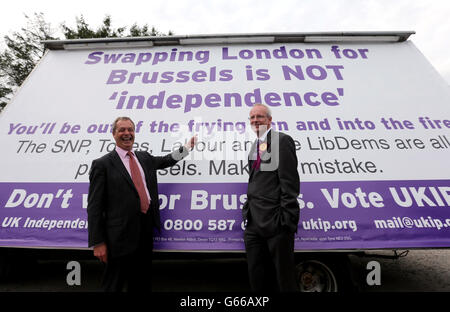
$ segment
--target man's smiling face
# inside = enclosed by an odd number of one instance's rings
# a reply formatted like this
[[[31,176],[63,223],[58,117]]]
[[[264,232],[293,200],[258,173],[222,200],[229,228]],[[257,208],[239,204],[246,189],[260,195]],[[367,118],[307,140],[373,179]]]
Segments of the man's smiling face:
[[[135,133],[134,124],[129,120],[121,120],[117,122],[115,132],[114,130],[113,136],[116,142],[116,145],[121,148],[128,151],[131,151],[134,143]]]

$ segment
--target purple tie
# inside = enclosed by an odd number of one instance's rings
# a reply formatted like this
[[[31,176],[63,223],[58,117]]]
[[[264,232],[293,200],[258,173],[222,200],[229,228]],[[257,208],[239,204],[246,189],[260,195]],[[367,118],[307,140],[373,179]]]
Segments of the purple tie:
[[[133,155],[130,151],[126,154],[130,157],[130,163],[129,161],[130,166],[131,176],[134,184],[138,192],[140,200],[140,208],[142,213],[146,214],[149,207],[149,200],[145,190],[145,188],[141,174],[138,166],[135,159]]]
[[[255,162],[253,163],[252,168],[256,170],[259,170],[261,161],[260,152],[260,142],[258,138],[257,145],[257,158]]]

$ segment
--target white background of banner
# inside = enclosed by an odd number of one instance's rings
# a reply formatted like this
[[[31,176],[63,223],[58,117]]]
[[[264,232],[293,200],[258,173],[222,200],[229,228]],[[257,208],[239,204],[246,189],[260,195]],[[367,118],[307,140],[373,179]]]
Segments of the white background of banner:
[[[301,143],[302,148],[298,153],[299,162],[325,161],[370,160],[376,164],[378,172],[374,174],[301,174],[301,181],[415,180],[448,179],[450,175],[449,157],[450,148],[436,149],[430,146],[429,140],[445,134],[450,140],[450,128],[425,130],[418,120],[419,116],[442,120],[450,120],[450,88],[409,40],[403,43],[384,43],[336,44],[342,49],[368,49],[367,59],[336,59],[331,52],[331,44],[295,44],[239,45],[228,46],[231,55],[237,55],[239,50],[274,49],[319,49],[323,58],[279,59],[222,60],[222,46],[189,46],[97,50],[109,53],[171,52],[174,47],[181,51],[210,50],[209,61],[203,64],[196,61],[150,63],[138,65],[118,62],[114,64],[84,64],[93,50],[71,51],[50,51],[41,62],[0,116],[0,139],[2,143],[1,182],[88,182],[88,174],[74,178],[80,164],[87,164],[106,153],[100,151],[98,140],[109,139],[113,142],[111,134],[90,134],[86,132],[88,125],[110,123],[118,116],[130,116],[135,122],[144,121],[142,129],[136,136],[136,142],[148,142],[155,155],[165,154],[161,149],[164,138],[166,146],[190,137],[194,133],[148,133],[148,123],[152,121],[185,124],[192,119],[204,122],[224,121],[246,122],[247,133],[215,132],[211,138],[199,132],[200,141],[242,141],[254,139],[247,120],[250,108],[246,106],[211,108],[204,105],[186,113],[181,109],[115,109],[117,101],[108,100],[114,92],[128,91],[129,95],[154,96],[165,89],[167,95],[201,94],[203,98],[208,94],[240,93],[241,97],[259,87],[262,94],[270,93],[296,92],[300,94],[311,91],[319,93],[326,91],[337,93],[336,88],[344,88],[344,96],[339,97],[339,106],[284,106],[272,107],[273,121],[285,121],[289,126],[288,134]],[[112,70],[124,69],[133,72],[195,71],[202,70],[207,72],[214,66],[219,70],[232,70],[233,79],[229,81],[141,84],[139,78],[132,84],[105,84]],[[342,136],[348,139],[386,139],[392,147],[387,150],[360,150],[336,151],[308,149],[306,138],[324,137]],[[247,174],[231,175],[209,174],[211,155],[194,151],[189,158],[196,164],[198,173],[194,175],[161,175],[159,182],[247,182]],[[284,80],[281,69],[282,65],[306,67],[310,65],[342,65],[343,80],[338,80],[330,71],[326,80]],[[88,152],[72,153],[52,153],[51,149],[56,141],[61,140],[93,140]],[[39,129],[32,135],[8,135],[11,123],[37,127],[44,123],[57,123],[53,133],[42,135]],[[369,120],[375,123],[376,130],[338,130],[335,118]],[[379,121],[381,117],[413,121],[415,130],[386,130]],[[322,121],[326,117],[330,123],[331,131],[310,130],[300,131],[294,128],[297,121]],[[422,140],[426,145],[425,149],[399,150],[392,144],[396,138]],[[20,140],[31,140],[36,144],[46,143],[47,147],[43,153],[17,153]],[[267,69],[271,77],[268,81],[247,81],[245,73],[246,65],[255,69]],[[81,126],[78,134],[62,134],[58,133],[64,123]],[[247,151],[237,155],[227,156],[228,163],[236,163],[240,160],[246,161]],[[222,153],[211,157],[219,162],[224,157]]]

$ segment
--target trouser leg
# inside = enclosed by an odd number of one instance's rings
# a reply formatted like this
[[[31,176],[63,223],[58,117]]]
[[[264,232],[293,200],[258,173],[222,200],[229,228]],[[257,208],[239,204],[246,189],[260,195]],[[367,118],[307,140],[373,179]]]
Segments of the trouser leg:
[[[102,281],[102,289],[107,292],[122,292],[125,286],[128,292],[134,292],[151,291],[151,274],[152,252],[153,245],[152,228],[144,214],[141,218],[141,228],[140,237],[137,249],[133,253],[119,257],[112,257],[108,254],[108,261],[105,268]]]
[[[151,278],[152,256],[152,251],[150,243],[148,243],[139,247],[134,258],[133,263],[130,268],[130,275],[129,273],[127,292],[151,292]]]
[[[146,215],[141,215],[141,233],[139,243],[133,260],[133,264],[130,269],[130,273],[128,283],[128,292],[151,292],[151,276],[152,260],[153,238],[152,228],[149,223]]]
[[[127,278],[127,272],[128,265],[127,256],[123,257],[118,257],[114,258],[109,255],[108,261],[105,265],[105,269],[103,274],[102,283],[102,287],[103,291],[108,292],[119,292],[123,291]]]
[[[275,272],[267,244],[265,239],[247,230],[244,235],[244,240],[245,244],[248,268],[248,273],[251,290],[257,292],[272,291],[276,290],[276,281],[274,278]]]
[[[287,231],[283,231],[275,236],[268,239],[267,242],[269,251],[275,268],[278,287],[278,290],[282,292],[292,292],[298,290],[296,279],[296,275],[294,253],[294,242],[295,234]]]

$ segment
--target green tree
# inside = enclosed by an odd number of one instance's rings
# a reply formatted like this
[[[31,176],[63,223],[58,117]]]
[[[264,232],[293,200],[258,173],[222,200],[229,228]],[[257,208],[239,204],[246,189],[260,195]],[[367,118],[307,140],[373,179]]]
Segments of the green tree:
[[[5,50],[0,53],[0,111],[4,108],[10,99],[13,92],[22,84],[45,53],[45,50],[41,41],[59,39],[55,36],[50,24],[45,21],[43,13],[36,13],[31,17],[25,15],[28,25],[17,32],[13,32],[11,36],[6,35],[4,38],[6,45]],[[97,29],[91,28],[82,15],[75,18],[76,22],[75,27],[70,27],[63,23],[60,26],[65,39],[101,38],[122,37],[165,36],[166,34],[160,32],[153,27],[149,28],[147,24],[140,26],[134,23],[126,34],[127,26],[116,28],[112,27],[112,20],[110,16],[106,15],[101,24]],[[167,35],[174,35],[170,30]]]
[[[92,29],[85,20],[82,14],[80,17],[76,17],[76,24],[75,28],[71,28],[64,23],[60,24],[66,39],[98,38],[123,37],[126,27],[120,27],[114,30],[111,26],[111,17],[107,15],[103,20],[102,25],[96,30]]]
[[[69,27],[64,23],[60,24],[66,39],[98,38],[130,37],[157,36],[173,35],[173,31],[170,31],[166,34],[159,31],[154,27],[149,28],[147,24],[140,26],[135,23],[130,27],[127,35],[125,32],[128,27],[123,27],[113,28],[111,25],[112,18],[108,15],[106,15],[100,27],[95,30],[91,28],[82,15],[80,17],[76,17],[76,24],[74,28]]]
[[[173,31],[170,31],[166,34],[160,32],[154,27],[153,26],[150,30],[147,24],[141,27],[136,24],[133,24],[130,28],[128,36],[131,37],[135,37],[156,36],[164,36],[168,35],[169,36],[173,35]]]
[[[19,31],[13,32],[11,36],[5,35],[4,40],[7,48],[0,54],[0,110],[4,108],[9,100],[12,94],[23,82],[44,54],[45,52],[41,41],[54,39],[50,25],[45,21],[42,13],[35,13],[33,19],[26,15],[27,22],[27,26],[23,28]]]

